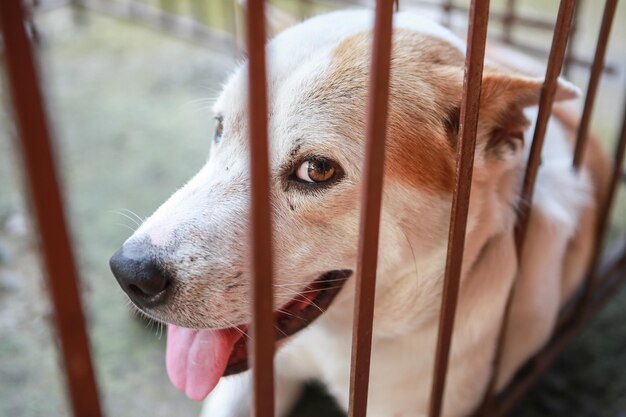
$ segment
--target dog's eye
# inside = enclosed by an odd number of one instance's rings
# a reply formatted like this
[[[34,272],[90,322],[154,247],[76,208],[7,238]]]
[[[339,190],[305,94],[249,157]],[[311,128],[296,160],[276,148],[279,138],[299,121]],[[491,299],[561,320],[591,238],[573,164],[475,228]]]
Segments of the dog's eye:
[[[322,158],[312,158],[304,161],[297,169],[295,174],[298,179],[305,182],[314,183],[324,183],[334,178],[336,173],[336,169],[333,163],[329,160]]]
[[[217,145],[218,144],[220,143],[222,139],[223,129],[223,120],[222,116],[216,116],[215,119],[215,124],[214,141]]]

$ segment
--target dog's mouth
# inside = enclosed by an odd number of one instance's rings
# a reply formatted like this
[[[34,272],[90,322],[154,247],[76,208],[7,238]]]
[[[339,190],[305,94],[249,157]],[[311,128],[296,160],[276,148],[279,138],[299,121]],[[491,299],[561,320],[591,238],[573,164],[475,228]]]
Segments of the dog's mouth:
[[[222,376],[237,374],[248,369],[247,324],[227,329],[188,329],[169,325],[168,330],[166,362],[168,374],[172,383],[192,400],[202,400],[212,391]],[[274,312],[275,338],[277,342],[290,336],[307,327],[325,312],[353,272],[349,270],[334,270],[326,273],[311,283],[281,308]]]

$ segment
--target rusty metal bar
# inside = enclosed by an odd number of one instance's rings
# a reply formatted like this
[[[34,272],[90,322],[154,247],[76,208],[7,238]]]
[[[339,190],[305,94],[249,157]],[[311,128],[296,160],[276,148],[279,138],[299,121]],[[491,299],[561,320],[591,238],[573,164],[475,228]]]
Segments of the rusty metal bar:
[[[172,14],[160,9],[156,10],[148,4],[131,0],[129,4],[114,2],[107,0],[90,0],[83,5],[85,10],[108,15],[120,19],[130,19],[145,25],[150,28],[159,31],[165,31],[171,34],[201,45],[206,47],[210,47],[225,53],[233,53],[233,49],[237,47],[235,37],[226,31],[216,28],[211,28],[201,23],[183,16]],[[162,26],[165,19],[169,22],[167,27]],[[233,13],[232,20],[236,19]]]
[[[434,3],[432,1],[418,0],[414,0],[413,4],[417,4],[429,7],[437,7],[446,13],[446,18],[441,22],[446,26],[450,26],[452,20],[451,16],[453,12],[467,13],[469,10],[467,6],[456,4],[451,0],[442,0],[442,2]],[[553,31],[554,25],[552,21],[537,17],[521,15],[514,15],[514,23],[522,27],[526,27],[541,30],[548,30]],[[547,56],[548,52],[541,48],[530,44],[518,41],[512,37],[508,38],[505,32],[501,37],[501,40],[520,49],[525,52],[540,56]],[[576,56],[573,50],[567,54],[565,61],[565,65],[572,65],[586,68],[592,65],[591,61],[580,56]],[[507,18],[506,11],[500,11],[496,10],[490,13],[492,22],[495,21],[505,24]],[[603,70],[609,74],[616,74],[617,70],[614,66],[608,65]],[[572,26],[572,32],[575,27]]]
[[[57,176],[52,147],[31,47],[25,32],[23,7],[21,0],[1,0],[0,5],[0,28],[4,38],[6,68],[17,128],[20,136],[20,146],[35,219],[37,224],[45,273],[54,311],[56,331],[59,338],[71,409],[74,417],[101,417],[101,412],[90,352],[85,320],[83,314],[78,286],[78,276],[72,253]]]
[[[507,0],[506,3],[502,21],[503,25],[503,42],[510,43],[512,39],[512,27],[516,17],[516,12],[515,14],[517,0]]]
[[[575,6],[573,18],[571,27],[570,32],[568,46],[566,52],[563,70],[562,71],[563,76],[568,77],[571,71],[572,65],[576,65],[577,58],[575,53],[576,41],[579,30],[579,20],[580,12],[584,4],[580,3]],[[591,62],[587,66],[591,67]]]
[[[539,56],[545,56],[548,54],[542,48],[521,42],[519,42],[515,39],[512,39],[510,44],[522,52]],[[591,68],[593,61],[578,56],[572,52],[573,53],[566,54],[564,61],[564,71],[567,64],[583,68]],[[617,68],[609,63],[603,69],[604,72],[609,75],[616,75],[618,72]]]
[[[579,169],[582,162],[589,135],[589,127],[594,104],[600,79],[604,65],[606,51],[614,17],[617,6],[617,0],[606,0],[605,7],[600,30],[588,85],[583,112],[578,130],[573,162],[574,168]]]
[[[248,0],[246,8],[246,17],[248,56],[248,100],[251,200],[251,268],[253,276],[252,285],[252,316],[250,362],[252,366],[253,393],[252,408],[252,417],[274,417],[274,386],[273,361],[275,346],[275,332],[273,314],[273,293],[272,276],[273,272],[272,249],[272,225],[270,195],[269,148],[267,118],[268,111],[267,98],[265,51],[265,19],[264,0]]]
[[[442,13],[443,12],[444,13],[444,17],[442,21],[443,25],[447,27],[451,27],[452,21],[452,12],[457,6],[454,5],[454,0],[445,0],[441,2]]]
[[[525,176],[522,187],[518,209],[518,220],[515,233],[518,263],[521,257],[530,215],[534,187],[541,157],[541,152],[558,84],[558,79],[563,63],[572,21],[576,0],[561,0],[558,13],[543,87],[541,93],[538,114]],[[516,283],[515,279],[507,301],[496,348],[493,372],[486,394],[485,400],[481,408],[485,411],[490,407],[496,379],[499,369],[505,342],[512,302],[515,293]]]
[[[590,269],[584,286],[583,295],[577,312],[580,316],[586,309],[591,300],[598,283],[597,271],[602,252],[605,236],[608,230],[611,210],[617,193],[617,189],[621,179],[623,171],[624,158],[626,151],[626,100],[624,106],[623,124],[620,135],[618,139],[614,155],[613,170],[606,199],[599,213],[595,239],[595,245]]]
[[[508,415],[520,399],[553,362],[569,343],[604,306],[624,283],[626,279],[626,241],[622,241],[609,251],[604,262],[605,266],[599,274],[602,287],[598,287],[592,295],[593,299],[589,305],[589,309],[584,314],[566,322],[559,326],[552,339],[530,362],[519,371],[516,377],[503,393],[498,396],[488,414],[478,412],[474,416],[504,417]]]
[[[365,154],[362,173],[361,188],[360,236],[358,246],[358,261],[356,269],[356,286],[352,343],[349,404],[349,417],[366,417],[371,353],[372,333],[378,253],[380,217],[382,198],[385,145],[390,81],[390,67],[391,63],[393,2],[386,0],[377,0],[373,35],[367,111]]]
[[[480,103],[480,97],[489,12],[489,0],[472,0],[470,8],[467,51],[465,65],[465,74],[460,115],[460,126],[457,153],[456,175],[450,222],[447,256],[438,335],[429,412],[429,417],[437,417],[441,416],[446,380],[459,289],[472,177],[476,137]]]
[[[429,7],[436,7],[448,12],[458,12],[469,13],[469,7],[463,4],[457,4],[452,0],[443,0],[437,3],[433,3],[432,1],[420,0],[415,0],[411,3]],[[533,16],[526,16],[520,15],[515,17],[515,22],[520,25],[538,29],[548,30],[552,31],[554,27],[551,21]],[[491,11],[491,20],[503,21],[506,14],[498,10]]]
[[[596,238],[597,243],[594,254],[597,258],[594,270],[594,287],[590,290],[585,288],[581,297],[588,297],[584,310],[574,312],[578,314],[565,314],[564,319],[559,322],[553,338],[518,374],[506,390],[495,399],[486,413],[482,409],[477,412],[475,416],[504,417],[509,413],[520,398],[526,392],[571,340],[604,305],[626,280],[626,236],[601,256],[602,242],[606,233],[612,204],[615,198],[622,174],[624,159],[626,152],[626,101],[624,107],[624,120],[614,156],[614,165],[608,194],[599,216],[599,222]]]
[[[562,67],[576,0],[562,0],[560,5],[544,83],[541,93],[538,115],[526,171],[520,198],[521,202],[518,213],[518,221],[516,229],[516,242],[519,259],[524,243],[526,230],[528,223],[535,182],[539,166],[543,144],[548,123],[551,113],[555,95],[558,85],[558,77]]]

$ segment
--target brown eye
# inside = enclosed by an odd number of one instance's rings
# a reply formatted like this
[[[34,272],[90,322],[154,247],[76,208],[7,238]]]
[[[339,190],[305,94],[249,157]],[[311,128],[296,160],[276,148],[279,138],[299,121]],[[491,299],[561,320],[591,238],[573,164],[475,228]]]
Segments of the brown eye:
[[[223,129],[223,120],[222,116],[216,116],[215,119],[216,122],[214,136],[214,141],[217,145],[218,144],[220,143],[222,139]]]
[[[326,159],[320,158],[313,158],[305,161],[300,165],[296,171],[296,177],[303,181],[311,183],[321,183],[329,181],[335,176],[336,170],[332,162]]]

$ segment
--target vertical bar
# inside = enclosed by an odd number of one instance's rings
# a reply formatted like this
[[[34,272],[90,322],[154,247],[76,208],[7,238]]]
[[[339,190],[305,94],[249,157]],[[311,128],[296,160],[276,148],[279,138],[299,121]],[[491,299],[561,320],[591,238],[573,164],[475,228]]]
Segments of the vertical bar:
[[[580,12],[583,7],[582,3],[575,5],[574,14],[569,37],[568,47],[566,53],[562,75],[568,77],[570,73],[572,65],[576,65],[576,53],[575,51],[577,35],[579,31],[579,18]]]
[[[28,29],[28,33],[32,40],[33,44],[37,45],[41,43],[41,37],[39,31],[35,22],[34,15],[37,9],[40,5],[38,0],[30,0],[32,1],[23,3],[25,10],[24,9],[25,15],[24,19]]]
[[[576,169],[579,169],[582,161],[589,134],[589,127],[594,104],[600,79],[604,65],[607,46],[617,5],[617,0],[606,0],[600,31],[598,37],[596,48],[586,95],[584,107],[578,131],[574,155],[573,164]]]
[[[210,20],[211,14],[208,8],[217,6],[221,6],[220,2],[214,2],[212,5],[207,3],[203,0],[188,0],[190,10],[191,18],[195,21],[196,25],[193,25],[193,31],[192,35],[197,38],[202,40],[205,35],[205,29],[211,27],[212,23]]]
[[[248,97],[251,200],[251,256],[253,277],[252,290],[252,343],[251,357],[253,386],[252,417],[274,417],[274,389],[273,360],[275,344],[275,331],[273,323],[272,260],[272,227],[269,178],[270,179],[267,120],[267,99],[265,49],[265,19],[264,0],[248,0],[246,7],[247,42],[249,59],[248,78]]]
[[[355,298],[350,382],[349,417],[366,417],[369,379],[375,290],[379,236],[379,230],[383,180],[384,159],[390,79],[390,65],[391,57],[393,2],[386,0],[377,0],[373,39],[368,98],[365,153],[361,187],[360,235],[358,251],[358,262],[356,270],[356,291]]]
[[[505,12],[503,16],[503,24],[504,28],[503,37],[503,41],[506,43],[511,43],[512,39],[512,26],[516,17],[515,14],[517,0],[507,0],[506,5]]]
[[[311,1],[309,0],[299,0],[298,3],[298,13],[300,21],[302,21],[309,17],[309,16],[311,12]]]
[[[569,34],[571,26],[573,13],[577,0],[561,0],[558,14],[544,83],[541,94],[537,120],[521,194],[521,202],[518,214],[518,222],[516,230],[516,239],[518,258],[522,250],[529,218],[533,192],[540,161],[542,148],[558,84],[557,80],[562,67]]]
[[[457,157],[454,194],[452,204],[447,255],[438,335],[429,412],[429,417],[440,417],[442,410],[450,349],[458,296],[463,255],[474,159],[474,154],[478,121],[485,49],[489,12],[489,0],[472,0],[469,13],[468,39],[465,66],[465,73],[460,116],[460,127],[457,148]]]
[[[623,123],[620,136],[617,143],[614,155],[614,161],[613,170],[606,199],[599,213],[596,232],[595,245],[590,269],[588,277],[585,283],[584,292],[578,310],[579,314],[586,312],[598,283],[597,271],[599,264],[605,236],[607,231],[612,207],[617,193],[617,188],[623,174],[624,157],[626,152],[626,100],[624,106],[624,110]]]
[[[441,9],[443,14],[441,22],[444,26],[449,27],[447,28],[451,27],[452,21],[452,12],[454,8],[454,0],[442,0],[441,3]]]
[[[158,8],[159,10],[159,21],[163,28],[167,30],[171,29],[173,25],[172,17],[177,10],[177,3],[173,0],[159,0]]]
[[[576,6],[576,0],[561,0],[558,13],[543,87],[541,93],[537,120],[523,184],[518,207],[518,221],[516,227],[516,249],[519,263],[523,248],[529,219],[534,187],[541,157],[541,151],[558,84],[557,80],[563,64],[568,38],[570,32],[574,10]],[[492,405],[493,394],[506,338],[507,326],[516,287],[515,279],[510,291],[501,325],[496,348],[492,377],[486,392],[485,400],[481,408],[484,411]]]
[[[47,123],[30,43],[25,32],[24,13],[21,0],[1,0],[0,5],[0,28],[4,37],[6,68],[18,132],[20,136],[21,151],[38,231],[48,286],[54,310],[56,331],[59,338],[71,408],[75,417],[101,417],[101,412],[78,286],[78,276],[75,266],[65,220],[62,199],[60,193]]]

